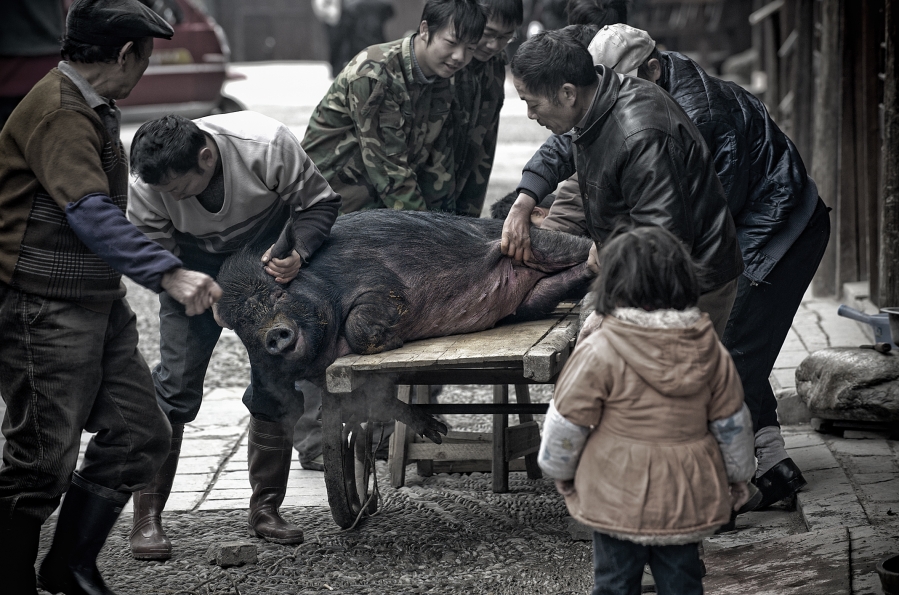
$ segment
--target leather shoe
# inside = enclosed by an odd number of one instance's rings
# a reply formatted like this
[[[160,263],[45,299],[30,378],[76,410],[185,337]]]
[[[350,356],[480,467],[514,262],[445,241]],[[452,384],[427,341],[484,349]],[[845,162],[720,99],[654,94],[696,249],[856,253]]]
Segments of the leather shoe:
[[[775,465],[761,476],[753,479],[754,483],[764,495],[756,510],[760,510],[791,496],[807,485],[801,471],[791,458],[786,458]]]

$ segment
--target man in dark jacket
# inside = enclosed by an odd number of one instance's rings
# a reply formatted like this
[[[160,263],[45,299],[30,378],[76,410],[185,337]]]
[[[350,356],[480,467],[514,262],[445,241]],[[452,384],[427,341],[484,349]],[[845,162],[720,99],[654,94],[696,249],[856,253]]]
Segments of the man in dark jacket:
[[[530,162],[520,185],[519,196],[503,227],[502,252],[518,260],[531,261],[528,220],[537,200],[552,191],[558,183],[578,171],[589,233],[598,246],[602,244],[620,221],[639,225],[656,225],[668,229],[686,245],[695,261],[702,267],[700,308],[709,313],[720,337],[730,313],[743,264],[723,190],[713,167],[712,158],[697,128],[670,97],[656,86],[632,77],[622,77],[602,66],[595,67],[587,50],[568,29],[541,33],[521,45],[511,63],[515,88],[528,107],[528,116],[558,135],[568,132],[567,139],[576,146],[576,158],[570,150]],[[512,213],[525,211],[524,220]]]
[[[677,52],[659,52],[648,33],[625,25],[610,25],[584,40],[595,62],[624,73],[636,70],[639,77],[656,83],[670,94],[696,124],[714,155],[716,170],[726,192],[746,268],[739,281],[737,297],[722,340],[734,358],[754,422],[758,467],[755,481],[764,494],[759,509],[799,491],[805,484],[801,472],[786,452],[777,419],[777,402],[768,379],[802,298],[816,270],[829,239],[830,227],[828,212],[793,143],[770,118],[763,103],[738,85],[709,76],[698,64]],[[575,218],[562,211],[555,220],[570,221]],[[551,210],[548,221],[555,219]]]

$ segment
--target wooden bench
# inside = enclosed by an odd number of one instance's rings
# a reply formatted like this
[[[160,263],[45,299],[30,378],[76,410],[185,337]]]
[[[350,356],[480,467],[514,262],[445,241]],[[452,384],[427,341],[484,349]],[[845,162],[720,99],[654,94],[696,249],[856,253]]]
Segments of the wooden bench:
[[[533,414],[546,412],[547,404],[531,404],[527,385],[553,383],[570,355],[579,329],[579,311],[577,303],[565,303],[556,308],[551,316],[542,320],[506,325],[480,332],[411,342],[398,349],[374,355],[342,357],[327,369],[327,387],[331,393],[348,393],[361,386],[373,375],[388,374],[395,378],[400,399],[433,414],[493,414],[493,433],[450,432],[442,444],[415,441],[403,423],[397,422],[390,443],[389,467],[391,482],[396,488],[404,484],[406,464],[416,460],[422,473],[489,470],[493,472],[493,492],[508,492],[508,470],[526,470],[531,478],[541,477],[536,459],[540,436]],[[494,386],[493,403],[429,404],[429,384],[486,384]],[[509,384],[515,387],[516,403],[509,403]],[[519,414],[519,424],[509,426],[509,414]]]

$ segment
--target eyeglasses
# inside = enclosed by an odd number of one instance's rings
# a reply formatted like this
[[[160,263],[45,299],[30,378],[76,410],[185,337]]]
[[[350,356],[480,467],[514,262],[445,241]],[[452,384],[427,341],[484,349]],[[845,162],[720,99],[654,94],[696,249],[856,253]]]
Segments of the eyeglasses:
[[[489,43],[496,41],[500,46],[504,46],[517,37],[517,32],[515,32],[503,35],[499,35],[495,33],[490,33],[485,31],[482,35],[482,40],[485,40]]]

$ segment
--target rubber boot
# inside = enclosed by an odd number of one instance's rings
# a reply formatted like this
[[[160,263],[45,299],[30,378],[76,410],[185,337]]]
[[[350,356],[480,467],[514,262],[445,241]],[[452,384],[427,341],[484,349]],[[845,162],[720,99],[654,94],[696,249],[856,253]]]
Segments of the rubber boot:
[[[122,497],[114,499],[102,496],[97,492],[110,492],[110,490],[95,485],[82,478],[76,473],[62,504],[57,522],[53,541],[50,550],[42,562],[37,575],[38,586],[51,593],[64,593],[68,595],[116,595],[105,584],[96,565],[96,559],[130,494],[111,493]]]
[[[36,518],[13,514],[12,516],[0,518],[0,574],[3,594],[12,595],[36,595],[36,581],[34,566],[38,552],[41,527],[42,523]]]
[[[279,514],[279,506],[284,500],[292,455],[292,444],[279,423],[267,422],[251,417],[249,433],[248,456],[249,477],[252,490],[248,518],[249,532],[251,536],[260,537],[271,542],[281,544],[295,544],[302,543],[304,538],[303,532],[300,528],[286,522]]]
[[[133,558],[140,560],[169,560],[173,552],[171,542],[164,532],[161,522],[161,515],[170,493],[177,469],[183,437],[184,424],[172,424],[172,436],[169,454],[150,484],[133,494],[133,525],[130,535],[130,545]]]

